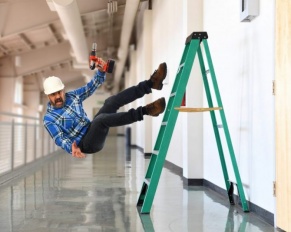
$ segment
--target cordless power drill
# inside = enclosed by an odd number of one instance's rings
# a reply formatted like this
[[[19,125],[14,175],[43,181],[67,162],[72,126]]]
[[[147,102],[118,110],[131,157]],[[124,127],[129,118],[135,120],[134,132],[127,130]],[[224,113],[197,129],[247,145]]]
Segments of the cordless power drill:
[[[115,61],[111,59],[108,59],[106,64],[102,63],[99,57],[97,57],[96,53],[97,47],[97,43],[93,43],[92,46],[92,50],[90,54],[89,61],[89,66],[91,70],[94,70],[97,66],[102,68],[103,70],[104,71],[108,73],[112,73],[114,67]]]

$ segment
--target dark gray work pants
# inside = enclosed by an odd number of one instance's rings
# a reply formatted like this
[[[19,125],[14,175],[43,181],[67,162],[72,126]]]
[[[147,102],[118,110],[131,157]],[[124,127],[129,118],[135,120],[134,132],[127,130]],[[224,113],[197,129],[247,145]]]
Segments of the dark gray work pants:
[[[126,112],[117,112],[119,108],[137,99],[142,97],[146,94],[151,93],[151,89],[145,81],[138,83],[138,86],[133,86],[121,92],[106,99],[104,104],[92,121],[86,133],[78,145],[83,153],[94,153],[100,151],[104,146],[107,135],[110,127],[115,127],[130,124],[134,122],[143,120],[143,115],[141,106],[136,109],[133,108]]]

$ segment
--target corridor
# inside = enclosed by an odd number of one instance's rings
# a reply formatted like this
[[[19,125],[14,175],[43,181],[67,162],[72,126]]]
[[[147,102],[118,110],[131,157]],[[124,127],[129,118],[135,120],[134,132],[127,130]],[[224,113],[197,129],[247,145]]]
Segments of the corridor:
[[[8,182],[0,187],[0,232],[20,231],[31,232],[105,232],[126,231],[130,232],[149,231],[165,232],[170,231],[179,232],[183,231],[212,232],[228,231],[251,232],[267,232],[276,231],[273,227],[263,221],[252,213],[243,213],[240,208],[230,207],[226,196],[222,196],[204,187],[183,187],[183,182],[180,175],[164,167],[150,215],[140,215],[136,207],[136,203],[149,159],[144,159],[144,155],[136,149],[126,150],[124,137],[109,136],[105,147],[102,152],[94,155],[89,155],[84,159],[75,159],[66,154],[55,156],[35,169],[23,174],[12,182]]]

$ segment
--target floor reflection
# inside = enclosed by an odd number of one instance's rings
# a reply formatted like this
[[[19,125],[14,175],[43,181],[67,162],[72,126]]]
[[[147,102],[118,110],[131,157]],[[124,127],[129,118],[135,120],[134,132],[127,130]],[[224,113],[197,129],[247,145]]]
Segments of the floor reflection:
[[[123,138],[109,138],[103,151],[97,154],[88,155],[86,159],[78,160],[64,154],[57,157],[44,164],[36,170],[30,170],[12,182],[0,186],[0,231],[7,232],[23,231],[28,232],[79,232],[104,231],[108,232],[173,231],[196,231],[211,232],[215,231],[266,232],[274,232],[274,228],[261,220],[253,214],[242,212],[235,207],[230,207],[227,199],[204,187],[193,187],[183,188],[183,181],[180,176],[164,168],[161,177],[150,214],[140,214],[136,206],[137,201],[149,160],[144,158],[144,154],[136,149],[125,147]]]
[[[150,214],[143,214],[139,213],[140,218],[143,226],[143,228],[145,232],[155,232],[153,224],[151,218]],[[138,212],[140,212],[140,209],[138,209]]]

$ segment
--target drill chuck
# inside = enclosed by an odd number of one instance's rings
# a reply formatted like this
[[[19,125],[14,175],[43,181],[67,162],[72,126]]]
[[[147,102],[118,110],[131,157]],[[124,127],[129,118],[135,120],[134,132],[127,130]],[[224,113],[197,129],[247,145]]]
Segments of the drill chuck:
[[[90,62],[89,66],[91,70],[94,70],[95,68],[95,62],[94,60],[96,56],[97,47],[97,43],[93,43],[92,46],[92,48],[90,56]]]

